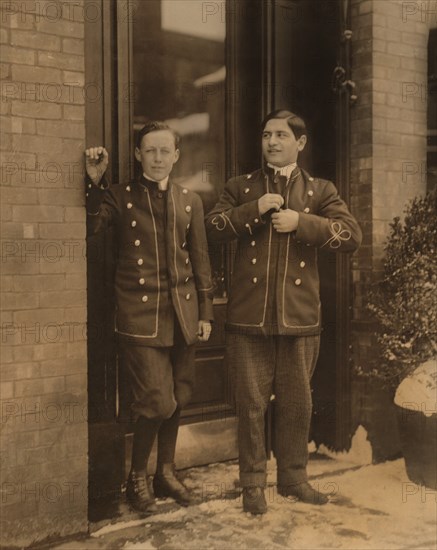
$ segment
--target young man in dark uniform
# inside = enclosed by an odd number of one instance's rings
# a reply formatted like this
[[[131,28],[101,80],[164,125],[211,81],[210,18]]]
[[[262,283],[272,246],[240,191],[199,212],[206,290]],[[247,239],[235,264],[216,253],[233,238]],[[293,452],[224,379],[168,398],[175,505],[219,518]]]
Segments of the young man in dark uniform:
[[[207,236],[212,243],[238,240],[227,312],[227,354],[233,376],[239,424],[239,458],[244,510],[256,514],[266,513],[267,507],[264,492],[266,480],[266,463],[264,417],[270,397],[275,394],[275,453],[277,461],[278,494],[315,504],[327,503],[327,497],[314,490],[307,482],[308,441],[312,407],[310,381],[317,360],[321,327],[317,249],[322,248],[334,252],[353,252],[361,242],[361,230],[331,182],[314,178],[297,166],[298,154],[304,149],[307,139],[304,121],[290,111],[280,110],[269,114],[262,124],[262,149],[266,164],[263,169],[229,180],[220,200],[206,218]]]
[[[120,366],[127,372],[133,398],[132,410],[136,418],[134,433],[131,469],[127,484],[127,498],[136,510],[145,513],[156,512],[154,497],[173,497],[180,505],[190,505],[194,498],[175,475],[174,458],[181,408],[189,402],[194,384],[194,349],[196,341],[207,341],[211,332],[212,306],[212,284],[201,200],[198,195],[171,182],[170,173],[179,156],[178,136],[163,122],[151,122],[140,131],[135,152],[136,159],[141,163],[143,174],[139,180],[127,185],[108,186],[102,179],[108,164],[108,153],[102,146],[86,149],[88,230],[95,233],[115,224],[118,252],[115,280],[116,306],[116,328]],[[157,471],[153,481],[153,492],[147,481],[147,463],[156,437],[158,442]]]

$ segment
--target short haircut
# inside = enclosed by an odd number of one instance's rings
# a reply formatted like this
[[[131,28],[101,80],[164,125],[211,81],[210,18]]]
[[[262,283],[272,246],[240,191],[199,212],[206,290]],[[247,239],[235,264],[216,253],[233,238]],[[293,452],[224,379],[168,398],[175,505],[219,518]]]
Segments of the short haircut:
[[[141,148],[141,144],[144,136],[152,132],[164,130],[170,131],[174,137],[175,145],[176,150],[179,146],[180,138],[176,131],[169,126],[169,125],[162,121],[148,121],[139,132],[137,138],[136,142],[136,146],[139,150]]]
[[[294,113],[288,110],[283,110],[279,109],[272,112],[267,115],[262,122],[261,131],[263,132],[268,121],[274,119],[285,119],[290,129],[293,133],[296,139],[298,139],[303,135],[307,135],[307,131],[305,123],[303,119]]]

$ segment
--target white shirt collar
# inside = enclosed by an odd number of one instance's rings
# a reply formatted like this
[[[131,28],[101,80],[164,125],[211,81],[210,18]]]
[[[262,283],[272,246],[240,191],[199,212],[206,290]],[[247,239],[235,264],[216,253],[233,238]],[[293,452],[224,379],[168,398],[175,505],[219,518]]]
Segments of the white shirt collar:
[[[159,189],[163,191],[167,190],[168,184],[169,176],[160,181],[158,181],[150,177],[143,172],[143,175],[147,180],[152,181],[158,183],[158,185]]]
[[[270,163],[266,163],[268,164],[266,165],[275,170],[275,176],[278,172],[279,174],[287,177],[287,181],[289,179],[292,173],[297,166],[297,163],[292,163],[288,165],[281,167],[276,166]]]

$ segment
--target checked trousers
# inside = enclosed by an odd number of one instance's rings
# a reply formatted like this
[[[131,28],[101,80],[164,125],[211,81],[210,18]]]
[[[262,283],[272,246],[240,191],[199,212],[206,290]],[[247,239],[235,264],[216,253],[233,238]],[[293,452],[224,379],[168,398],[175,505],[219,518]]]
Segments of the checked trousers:
[[[277,483],[281,486],[287,486],[302,482],[307,480],[308,442],[312,409],[312,403],[310,383],[318,356],[320,336],[266,336],[235,333],[227,333],[226,340],[227,357],[232,377],[239,423],[238,428],[240,479],[241,487],[266,486],[265,415],[271,396],[275,395],[275,453],[277,461]]]

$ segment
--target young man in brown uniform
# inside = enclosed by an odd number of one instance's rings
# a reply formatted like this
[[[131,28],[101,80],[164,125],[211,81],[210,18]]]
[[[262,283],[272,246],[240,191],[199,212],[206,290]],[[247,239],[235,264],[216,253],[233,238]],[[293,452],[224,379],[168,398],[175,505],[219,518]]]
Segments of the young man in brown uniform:
[[[227,314],[227,355],[233,375],[239,425],[239,458],[244,510],[256,514],[266,513],[267,507],[264,492],[266,480],[266,463],[264,417],[271,395],[275,394],[275,447],[278,493],[286,497],[296,497],[305,502],[320,504],[327,502],[327,497],[314,490],[307,482],[308,441],[312,407],[310,381],[317,360],[321,327],[317,249],[321,248],[334,252],[353,252],[361,242],[361,230],[331,182],[311,177],[297,166],[298,153],[304,149],[307,138],[304,120],[289,111],[281,110],[269,114],[262,124],[262,149],[266,164],[263,169],[229,180],[219,201],[206,218],[207,234],[211,243],[238,240]]]
[[[140,131],[134,156],[141,164],[143,173],[139,180],[127,185],[108,186],[101,181],[108,164],[108,153],[102,146],[86,149],[86,167],[89,180],[87,194],[88,227],[91,234],[103,230],[110,225],[115,225],[118,253],[115,281],[116,305],[116,329],[118,345],[119,363],[127,372],[133,397],[132,410],[137,418],[134,431],[131,469],[127,484],[127,498],[137,511],[148,513],[156,511],[153,492],[157,497],[171,496],[182,505],[188,505],[194,501],[188,490],[175,476],[174,457],[181,408],[189,402],[194,384],[194,345],[198,340],[207,341],[210,335],[212,314],[212,284],[201,200],[198,195],[171,182],[170,173],[179,156],[177,135],[163,122],[150,122]],[[153,491],[147,482],[147,462],[156,437],[158,444],[157,471],[153,481]]]

